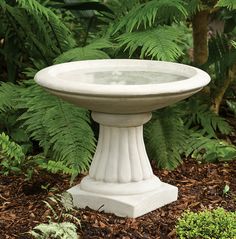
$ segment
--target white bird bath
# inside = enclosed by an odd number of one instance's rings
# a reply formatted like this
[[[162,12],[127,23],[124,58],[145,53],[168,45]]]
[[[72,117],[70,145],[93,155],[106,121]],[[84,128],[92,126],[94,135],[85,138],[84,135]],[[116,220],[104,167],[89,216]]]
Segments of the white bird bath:
[[[177,187],[162,182],[154,175],[147,156],[143,139],[143,124],[151,120],[151,111],[167,106],[190,96],[202,89],[210,80],[209,75],[202,70],[189,66],[175,63],[144,60],[94,60],[65,63],[48,67],[38,72],[35,77],[36,82],[53,94],[80,107],[86,108],[92,111],[92,118],[100,124],[99,138],[95,154],[88,175],[77,185],[68,190],[72,194],[74,205],[81,208],[88,207],[114,213],[119,216],[137,217],[172,202],[177,200],[178,191]]]

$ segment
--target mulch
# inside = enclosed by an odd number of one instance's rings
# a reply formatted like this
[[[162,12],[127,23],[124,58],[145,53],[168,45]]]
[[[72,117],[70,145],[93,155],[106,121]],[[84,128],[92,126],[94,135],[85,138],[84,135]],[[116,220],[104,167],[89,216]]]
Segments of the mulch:
[[[88,208],[78,210],[74,215],[80,219],[82,225],[78,229],[78,233],[82,238],[89,239],[102,239],[106,238],[129,239],[172,239],[176,238],[175,227],[177,220],[184,211],[188,209],[194,211],[198,211],[206,209],[213,209],[218,207],[222,207],[230,211],[236,211],[236,161],[226,163],[210,164],[199,164],[193,160],[185,160],[185,162],[174,171],[160,170],[154,169],[154,173],[159,176],[162,181],[178,186],[179,190],[179,197],[177,201],[154,211],[136,219],[118,217],[112,214],[108,214],[92,210]],[[23,176],[13,176],[15,175],[6,176],[0,175],[0,239],[26,239],[31,237],[26,233],[35,226],[41,223],[46,223],[50,214],[50,210],[43,201],[54,194],[63,192],[70,187],[69,181],[69,177],[61,175],[55,175],[41,172],[34,175],[33,181],[25,181]],[[229,185],[229,192],[226,194],[222,193],[225,185]],[[83,175],[80,175],[73,184],[79,183]]]

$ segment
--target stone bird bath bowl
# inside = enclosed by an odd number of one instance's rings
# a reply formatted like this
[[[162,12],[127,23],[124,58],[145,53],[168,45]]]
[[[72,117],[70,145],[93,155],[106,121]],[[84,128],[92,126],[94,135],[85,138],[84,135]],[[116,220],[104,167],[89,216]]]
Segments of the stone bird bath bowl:
[[[178,192],[177,187],[162,182],[153,173],[145,148],[143,137],[143,124],[151,119],[151,111],[167,106],[186,98],[201,90],[210,80],[209,75],[200,69],[181,64],[146,60],[135,60],[119,59],[117,60],[92,60],[66,63],[48,67],[38,72],[35,77],[37,83],[53,94],[80,107],[86,108],[92,111],[92,118],[100,124],[99,138],[95,154],[88,175],[77,185],[68,190],[72,194],[74,205],[83,208],[87,206],[93,209],[114,213],[119,216],[137,217],[176,200]]]

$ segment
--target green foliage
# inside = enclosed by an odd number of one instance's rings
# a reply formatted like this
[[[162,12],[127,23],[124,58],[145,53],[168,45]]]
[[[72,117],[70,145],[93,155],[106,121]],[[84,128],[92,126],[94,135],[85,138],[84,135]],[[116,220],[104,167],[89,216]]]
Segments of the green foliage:
[[[173,1],[171,0],[153,0],[145,3],[140,4],[132,8],[119,22],[115,30],[117,31],[124,27],[126,32],[131,32],[135,29],[139,29],[142,25],[145,29],[148,27],[152,27],[158,21],[162,23],[168,23],[176,20],[185,18],[187,16],[187,12],[184,5],[184,2],[180,0]]]
[[[226,161],[235,159],[236,155],[236,147],[222,140],[218,139],[218,134],[228,135],[232,133],[232,128],[226,120],[213,112],[209,110],[209,105],[205,104],[203,100],[199,100],[199,97],[192,97],[185,103],[183,103],[183,118],[185,126],[188,130],[188,138],[186,142],[186,146],[183,151],[186,157],[190,156],[202,162],[213,162]]]
[[[186,6],[187,10],[190,15],[190,16],[194,14],[198,11],[202,9],[202,4],[201,0],[185,0],[186,4]]]
[[[30,156],[26,156],[24,152],[24,147],[23,147],[16,143],[11,140],[10,140],[9,136],[2,132],[0,135],[0,163],[1,169],[0,173],[7,175],[12,172],[16,173],[20,173],[24,174],[27,180],[30,180],[33,174],[37,167],[41,167],[42,164],[45,164],[45,158],[41,155]]]
[[[78,236],[76,232],[77,228],[73,223],[67,222],[63,222],[61,223],[57,223],[41,224],[35,227],[34,228],[30,233],[34,238],[39,239],[46,239],[50,238],[63,239],[78,239]]]
[[[186,143],[186,148],[185,146],[184,152],[186,157],[190,156],[194,158],[200,162],[215,162],[230,161],[235,159],[236,157],[236,147],[222,140],[217,139],[213,139],[208,136],[203,136],[202,134],[195,131],[190,134]]]
[[[187,212],[182,215],[179,219],[177,223],[176,230],[177,235],[179,239],[194,239],[198,238],[205,239],[236,239],[236,212],[226,212],[223,208],[219,208],[211,211],[205,211],[197,213],[191,212]]]
[[[114,19],[120,18],[124,16],[133,8],[140,4],[140,1],[138,0],[128,0],[130,1],[124,0],[108,0],[107,3],[107,5],[112,9],[114,16],[115,14]]]
[[[15,110],[17,102],[16,99],[18,99],[20,94],[20,87],[14,84],[10,83],[1,83],[0,86],[0,112],[3,112],[1,113],[8,111]]]
[[[226,184],[224,187],[223,192],[222,190],[223,194],[223,195],[227,195],[230,191],[230,189],[229,185]]]
[[[231,44],[235,49],[236,47],[236,41],[233,41],[232,39]]]
[[[218,7],[226,7],[232,10],[235,9],[236,9],[236,4],[235,0],[219,0],[216,5]]]
[[[177,44],[181,42],[182,32],[170,26],[163,26],[153,30],[141,32],[125,33],[118,37],[118,42],[120,43],[120,47],[125,47],[125,50],[129,49],[129,55],[130,57],[134,54],[137,49],[141,49],[140,58],[148,57],[154,59],[163,60],[167,60],[172,61],[178,57],[183,54],[179,45]]]
[[[226,102],[230,110],[231,111],[232,111],[236,118],[236,102],[234,101],[227,100]]]
[[[39,21],[44,19],[45,23],[49,26],[45,27],[45,29],[49,30],[48,34],[52,34],[50,38],[46,38],[50,41],[45,43],[52,45],[50,46],[53,47],[53,42],[55,45],[61,53],[72,48],[76,44],[71,32],[51,9],[46,7],[41,4],[36,0],[18,0],[18,3],[20,7],[24,9],[39,22],[37,22],[38,24],[43,23]],[[37,27],[41,27],[43,26],[37,25]],[[45,37],[45,34],[42,35]]]
[[[112,47],[112,43],[105,39],[101,39],[103,38],[100,39],[89,44],[84,47],[80,47],[71,49],[63,53],[57,57],[54,61],[55,64],[59,64],[60,63],[73,61],[80,60],[84,60],[101,59],[105,59],[109,58],[108,53],[107,55],[104,51],[100,50],[106,48],[110,48]]]
[[[153,114],[153,118],[145,127],[145,134],[146,146],[149,157],[157,162],[158,167],[162,168],[173,169],[182,162],[181,158],[184,156],[194,158],[200,162],[216,162],[234,160],[236,157],[236,147],[222,140],[218,139],[217,134],[219,133],[226,135],[230,134],[232,129],[228,122],[223,118],[210,111],[208,106],[204,104],[195,97],[185,102],[178,104],[174,107],[170,107],[159,110]]]
[[[214,74],[212,78],[213,82],[211,84],[215,83],[214,84],[215,91],[217,92],[220,86],[225,84],[225,79],[227,79],[228,75],[228,70],[235,64],[236,60],[236,49],[230,46],[233,44],[229,41],[227,34],[220,34],[222,35],[217,35],[211,38],[209,42],[209,57],[207,62],[204,66],[203,68],[206,69],[210,68],[210,67],[214,69]]]
[[[209,110],[209,105],[205,104],[204,101],[202,101],[195,97],[192,97],[185,105],[185,121],[186,127],[196,126],[194,128],[200,130],[202,135],[207,135],[211,137],[217,138],[216,132],[219,132],[226,135],[230,134],[232,132],[232,128],[226,120],[213,112]]]
[[[3,26],[0,30],[0,38],[5,40],[0,42],[0,58],[8,75],[6,81],[15,82],[33,78],[37,71],[49,65],[71,61],[93,59],[124,58],[128,57],[174,61],[190,62],[189,56],[184,57],[183,52],[187,52],[191,46],[190,40],[185,37],[191,35],[190,24],[185,22],[198,10],[212,7],[212,3],[205,6],[201,0],[156,0],[148,1],[132,0],[128,1],[108,0],[105,4],[87,2],[71,4],[50,1],[22,0],[14,1],[0,0],[0,20]],[[74,176],[78,173],[87,169],[94,149],[94,138],[90,123],[90,117],[88,111],[74,107],[48,94],[31,82],[25,82],[19,86],[1,83],[0,90],[0,120],[1,130],[7,132],[11,139],[22,146],[22,150],[26,154],[30,152],[29,136],[42,147],[46,159],[39,166],[52,172],[61,172],[68,173]],[[201,161],[211,161],[228,160],[235,157],[235,148],[216,137],[220,134],[230,134],[231,129],[227,121],[211,112],[209,104],[210,98],[199,101],[194,98],[186,103],[184,107],[168,108],[154,114],[154,119],[146,126],[145,133],[148,152],[151,158],[157,160],[159,166],[172,169],[180,163],[182,155],[192,156]],[[211,85],[213,95],[221,85],[225,85],[223,79],[236,60],[236,55],[233,40],[226,34],[212,38],[209,44],[209,60],[203,67],[212,73],[213,81]],[[234,0],[219,0],[217,6],[235,10]],[[86,12],[79,9],[86,8]]]
[[[8,174],[10,171],[14,171],[17,172],[21,171],[20,167],[22,166],[22,163],[25,157],[25,156],[21,147],[21,146],[15,143],[10,141],[9,136],[4,133],[1,133],[0,136],[0,164],[3,169],[2,168],[4,174]]]
[[[151,122],[149,122],[145,128],[145,135],[147,152],[148,152],[150,158],[156,160],[159,168],[173,169],[182,162],[180,154],[180,151],[186,141],[186,132],[184,127],[183,122],[179,115],[179,112],[172,108],[167,108],[165,109],[159,110],[154,113]]]
[[[94,149],[94,136],[90,124],[90,119],[88,111],[74,106],[63,101],[54,96],[50,95],[34,83],[32,85],[27,87],[22,94],[19,107],[26,110],[19,119],[23,121],[23,126],[26,130],[26,131],[33,139],[38,141],[40,146],[44,148],[45,155],[50,157],[55,161],[64,162],[58,164],[58,167],[53,169],[54,173],[57,169],[65,173],[68,172],[68,168],[73,168],[74,176],[79,172],[87,170],[91,159],[91,154]],[[50,163],[47,169],[51,169]],[[64,164],[63,168],[60,167]]]
[[[51,65],[54,58],[60,54],[76,46],[76,42],[71,32],[59,17],[49,8],[42,5],[39,1],[33,0],[26,1],[24,0],[18,0],[14,6],[12,6],[6,1],[0,1],[0,21],[3,22],[6,27],[6,32],[2,37],[4,40],[3,50],[0,54],[2,53],[6,60],[8,73],[9,74],[9,80],[12,81],[17,75],[16,71],[23,68],[25,63],[29,58],[37,59],[41,59],[45,65]]]
[[[65,239],[74,239],[74,238],[78,239],[79,237],[76,232],[77,228],[77,226],[80,226],[80,220],[72,214],[74,210],[71,195],[67,193],[62,193],[64,194],[52,196],[51,198],[50,196],[48,201],[44,201],[46,205],[51,212],[53,217],[49,216],[49,223],[47,224],[41,224],[37,226],[32,230],[29,232],[34,238],[39,239],[55,238],[60,239],[64,238]],[[55,221],[57,222],[52,222]]]

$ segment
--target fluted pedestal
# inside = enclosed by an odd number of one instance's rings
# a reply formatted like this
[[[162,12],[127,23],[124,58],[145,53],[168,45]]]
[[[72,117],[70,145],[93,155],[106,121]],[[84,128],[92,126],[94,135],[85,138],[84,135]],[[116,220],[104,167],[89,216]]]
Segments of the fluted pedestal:
[[[100,124],[100,129],[98,143],[96,151],[90,168],[89,175],[82,180],[81,184],[67,190],[72,194],[74,205],[83,208],[87,206],[96,210],[102,210],[114,213],[119,216],[137,217],[176,200],[178,191],[177,187],[162,182],[153,174],[152,169],[147,156],[143,139],[143,124],[150,120],[152,113],[132,114],[122,115],[98,113],[92,112],[92,118]]]

